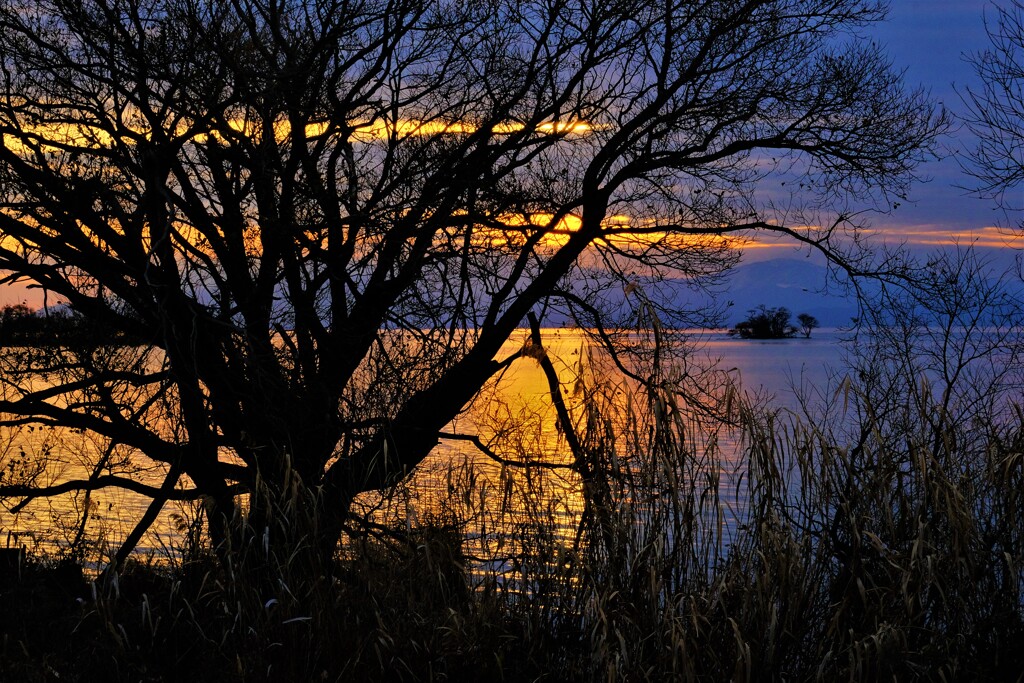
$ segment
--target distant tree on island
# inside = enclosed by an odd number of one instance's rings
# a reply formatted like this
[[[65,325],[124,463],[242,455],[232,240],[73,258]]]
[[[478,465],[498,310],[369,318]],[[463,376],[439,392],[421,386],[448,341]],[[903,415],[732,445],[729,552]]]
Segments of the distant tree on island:
[[[798,315],[799,328],[791,324],[791,312],[785,307],[770,308],[761,305],[748,311],[748,317],[727,332],[731,336],[738,336],[745,339],[779,339],[792,337],[798,332],[802,333],[805,338],[809,338],[811,330],[819,326],[819,322],[814,316],[804,313]]]
[[[4,305],[0,310],[0,345],[20,345],[30,338],[36,338],[40,336],[43,320],[36,315],[35,311],[23,303]]]
[[[105,328],[81,314],[64,307],[36,310],[23,303],[0,306],[0,346],[33,347],[70,346],[91,348],[102,345],[123,345],[140,343],[140,335],[132,335],[120,330]]]
[[[800,313],[797,317],[801,332],[805,338],[809,338],[813,329],[819,327],[820,324],[816,317],[806,313]]]
[[[33,310],[23,303],[11,304],[0,307],[0,329],[5,329],[8,325],[13,324],[29,316],[33,315]]]

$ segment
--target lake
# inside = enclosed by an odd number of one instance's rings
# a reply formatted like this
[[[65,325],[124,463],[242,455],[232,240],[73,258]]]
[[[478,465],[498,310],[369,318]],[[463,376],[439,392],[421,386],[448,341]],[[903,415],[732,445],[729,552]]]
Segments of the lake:
[[[568,549],[574,545],[584,504],[579,474],[565,469],[518,468],[509,463],[532,461],[565,466],[573,460],[559,427],[545,376],[538,362],[527,358],[515,364],[450,427],[451,432],[477,433],[504,462],[498,462],[463,440],[444,440],[420,467],[410,485],[393,497],[363,496],[363,513],[378,520],[445,523],[458,519],[469,520],[469,555],[492,560],[491,567],[522,550],[509,547],[508,529],[514,530],[512,543],[528,543],[531,526],[537,519],[549,523],[558,543]],[[698,350],[687,358],[690,372],[716,365],[755,402],[797,412],[800,406],[798,391],[811,395],[814,389],[824,390],[843,373],[843,332],[824,329],[808,339],[748,340],[732,338],[723,331],[704,331],[691,334]],[[738,430],[702,425],[688,434],[696,457],[683,476],[713,481],[715,506],[702,512],[727,542],[741,522],[746,507],[745,464]],[[563,382],[565,401],[574,418],[585,419],[586,393],[574,390],[582,365],[601,363],[588,355],[584,337],[574,330],[543,330],[543,343]],[[628,387],[615,385],[604,392],[615,402],[623,400],[645,401],[643,396],[627,399]],[[513,353],[522,343],[526,333],[508,343],[503,352]],[[584,372],[587,383],[601,382],[601,372]],[[467,486],[475,492],[471,500],[461,495]],[[634,426],[620,423],[614,427],[622,433]]]
[[[545,515],[569,541],[582,508],[578,477],[568,469],[527,470],[494,462],[466,440],[444,439],[408,486],[389,496],[364,496],[359,500],[366,515],[409,521],[442,521],[454,502],[473,509],[478,528],[484,528],[477,551],[481,556],[496,553],[488,545],[495,529],[514,527],[532,516]],[[816,330],[810,339],[746,340],[731,338],[723,331],[696,332],[691,335],[699,349],[688,362],[706,366],[716,362],[745,392],[771,398],[778,407],[798,408],[796,388],[825,388],[831,374],[842,371],[842,334],[834,330]],[[496,452],[513,460],[525,457],[565,466],[571,459],[557,424],[544,374],[536,360],[526,358],[516,363],[449,427],[451,433],[476,434]],[[83,496],[33,501],[16,515],[0,512],[0,545],[24,543],[44,550],[68,543],[79,532],[76,523],[85,504],[91,513],[85,533],[114,549],[146,507],[147,499],[129,492],[113,490],[94,493],[87,501]],[[6,444],[9,455],[24,447],[26,459],[36,450],[46,450],[53,461],[47,475],[85,477],[100,445],[77,433],[39,430]],[[544,345],[569,390],[582,367],[593,376],[594,359],[581,332],[552,329],[543,331]],[[744,505],[735,435],[726,430],[715,436],[721,455],[722,518],[727,526],[734,524]],[[170,503],[138,549],[144,553],[173,553],[181,541],[181,530],[197,517],[194,506]],[[576,415],[587,409],[585,392],[566,391],[567,402]],[[506,345],[506,353],[521,347],[526,335],[525,331]],[[155,468],[141,476],[158,484],[161,472]],[[476,500],[466,501],[466,490],[472,490]],[[615,389],[625,399],[627,388]]]

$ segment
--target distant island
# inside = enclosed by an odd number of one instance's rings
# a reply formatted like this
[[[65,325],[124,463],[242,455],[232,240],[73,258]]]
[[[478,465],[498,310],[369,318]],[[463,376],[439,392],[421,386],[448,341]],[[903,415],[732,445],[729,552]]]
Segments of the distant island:
[[[819,322],[814,316],[804,313],[798,314],[797,319],[798,325],[791,324],[791,312],[785,307],[771,308],[761,305],[748,311],[748,317],[727,332],[731,336],[738,336],[744,339],[781,339],[793,337],[799,333],[805,338],[809,338],[813,329],[819,326]]]
[[[83,315],[63,306],[35,310],[22,302],[0,306],[0,347],[20,346],[25,347],[77,346],[86,347],[143,343],[142,339],[120,332],[113,333],[108,329]]]

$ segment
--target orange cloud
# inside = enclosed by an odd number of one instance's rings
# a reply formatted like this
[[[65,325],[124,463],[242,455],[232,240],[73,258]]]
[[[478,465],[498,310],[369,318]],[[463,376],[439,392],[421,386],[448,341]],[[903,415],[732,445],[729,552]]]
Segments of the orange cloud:
[[[916,228],[899,230],[896,234],[904,238],[907,244],[925,246],[970,246],[1000,248],[1024,248],[1024,235],[995,226],[987,226],[982,228],[951,231],[930,230],[926,228]]]

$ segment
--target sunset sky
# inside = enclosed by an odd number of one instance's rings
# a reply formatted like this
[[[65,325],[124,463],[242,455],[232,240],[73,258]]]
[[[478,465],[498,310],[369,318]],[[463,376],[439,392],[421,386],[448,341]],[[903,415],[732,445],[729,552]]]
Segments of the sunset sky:
[[[872,216],[869,220],[874,238],[892,244],[905,244],[915,251],[929,251],[958,242],[982,248],[998,264],[1008,264],[1024,245],[1024,240],[998,228],[1007,218],[989,202],[969,195],[963,187],[971,184],[971,178],[963,173],[956,157],[971,148],[973,143],[967,131],[960,129],[942,140],[943,159],[925,165],[920,171],[931,180],[913,186],[909,200],[892,214]],[[880,41],[886,48],[896,66],[905,67],[908,86],[923,85],[956,116],[965,112],[959,94],[967,86],[977,86],[977,79],[965,56],[983,50],[988,45],[982,14],[994,15],[993,5],[983,0],[893,0],[889,20],[867,29],[866,38]],[[751,261],[791,256],[795,253],[788,243],[775,243],[764,249],[751,248],[746,251],[745,259]],[[39,297],[21,290],[0,288],[0,302],[24,299],[35,305]]]
[[[965,188],[971,185],[972,179],[964,173],[957,159],[973,147],[973,137],[959,125],[941,143],[942,159],[925,164],[919,171],[928,180],[912,187],[909,202],[903,202],[899,209],[888,215],[874,215],[869,219],[874,239],[891,244],[905,244],[917,253],[940,249],[956,243],[982,249],[996,265],[1008,265],[1024,246],[1024,240],[998,227],[1007,225],[1007,218],[990,202],[970,195]],[[979,82],[966,56],[984,50],[989,44],[985,29],[984,15],[994,18],[994,5],[984,0],[892,0],[888,21],[869,28],[865,38],[878,40],[886,49],[896,67],[905,69],[907,86],[922,85],[957,118],[966,112],[959,94],[968,86],[977,89]],[[783,256],[791,249],[781,243],[774,248],[746,250],[745,259],[750,261]]]
[[[982,14],[994,15],[992,4],[980,0],[893,0],[889,21],[874,27],[872,33],[887,47],[895,65],[906,67],[906,79],[909,84],[922,84],[956,116],[965,112],[958,93],[966,86],[976,86],[978,82],[972,67],[965,59],[965,55],[985,49],[988,43]],[[1007,246],[1023,247],[1021,240],[1013,240],[992,227],[1006,222],[1003,214],[995,210],[991,203],[967,195],[962,186],[970,184],[953,155],[970,149],[972,141],[965,131],[960,131],[943,141],[947,158],[927,165],[922,170],[931,180],[912,189],[911,200],[892,215],[878,217],[873,222],[880,232],[905,238],[911,245],[931,246],[947,241],[952,234],[967,243],[972,236],[978,239],[978,246],[1011,251]]]

